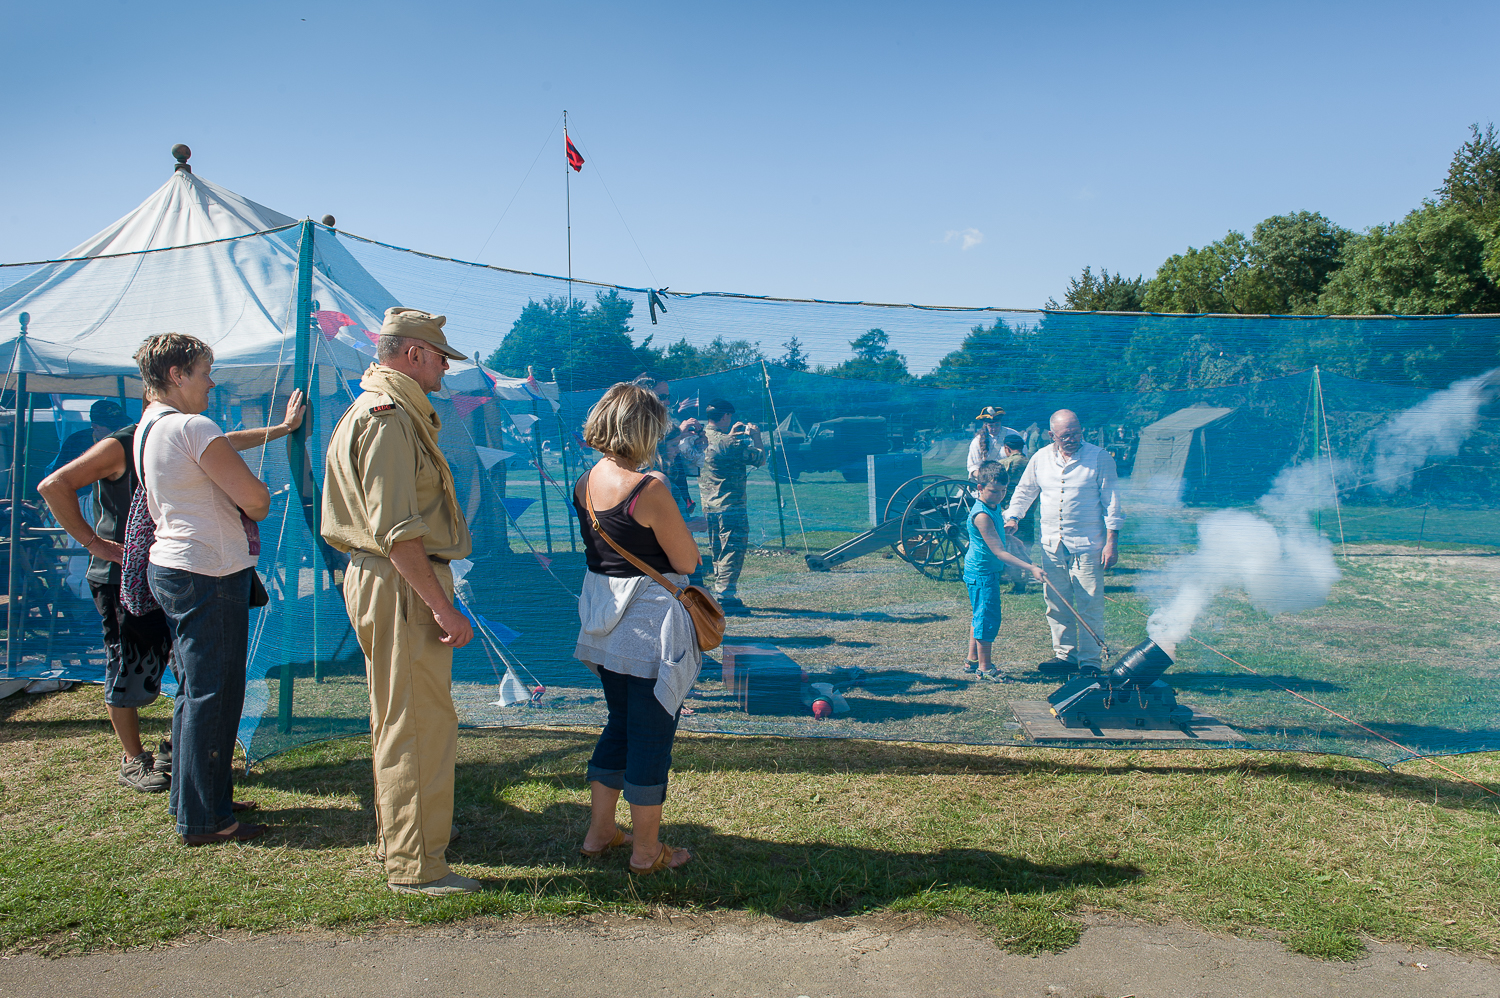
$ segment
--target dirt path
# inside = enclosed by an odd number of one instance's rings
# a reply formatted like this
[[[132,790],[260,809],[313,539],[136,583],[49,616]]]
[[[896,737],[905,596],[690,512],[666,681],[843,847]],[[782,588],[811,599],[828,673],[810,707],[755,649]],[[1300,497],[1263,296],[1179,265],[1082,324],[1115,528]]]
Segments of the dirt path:
[[[1291,954],[1274,941],[1222,937],[1182,926],[1156,926],[1110,918],[1092,918],[1079,945],[1063,953],[1027,958],[1005,953],[961,923],[870,918],[794,924],[768,919],[694,917],[663,920],[612,918],[592,922],[545,924],[486,921],[439,927],[395,929],[354,937],[325,932],[213,938],[160,949],[50,960],[24,955],[0,960],[0,996],[216,996],[506,996],[510,998],[803,998],[913,996],[997,996],[1003,998],[1204,998],[1305,996],[1407,998],[1491,998],[1500,993],[1500,964],[1484,959],[1376,944],[1365,958],[1352,963],[1320,962]]]

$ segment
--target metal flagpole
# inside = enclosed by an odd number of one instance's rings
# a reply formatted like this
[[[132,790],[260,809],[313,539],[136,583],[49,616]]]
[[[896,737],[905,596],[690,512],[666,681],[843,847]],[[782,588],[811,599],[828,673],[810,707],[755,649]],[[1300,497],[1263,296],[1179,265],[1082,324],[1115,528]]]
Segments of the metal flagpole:
[[[572,303],[571,231],[570,176],[571,165],[565,155],[565,190],[567,217],[567,263],[568,297],[570,308]],[[563,111],[565,139],[565,153],[568,149],[570,141],[568,136],[567,121],[567,110]]]

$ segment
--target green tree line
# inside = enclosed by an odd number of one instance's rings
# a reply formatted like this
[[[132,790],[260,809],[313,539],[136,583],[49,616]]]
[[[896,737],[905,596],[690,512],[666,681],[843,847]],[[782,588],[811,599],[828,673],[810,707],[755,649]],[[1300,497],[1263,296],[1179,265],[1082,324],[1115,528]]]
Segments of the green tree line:
[[[1061,303],[1049,299],[1048,308],[1093,311],[1258,314],[1368,315],[1422,315],[1500,312],[1500,146],[1493,123],[1481,130],[1477,123],[1451,160],[1447,177],[1428,199],[1400,220],[1356,234],[1316,212],[1303,211],[1267,218],[1256,225],[1249,236],[1233,230],[1214,243],[1170,256],[1149,280],[1085,268],[1080,276],[1070,279]]]

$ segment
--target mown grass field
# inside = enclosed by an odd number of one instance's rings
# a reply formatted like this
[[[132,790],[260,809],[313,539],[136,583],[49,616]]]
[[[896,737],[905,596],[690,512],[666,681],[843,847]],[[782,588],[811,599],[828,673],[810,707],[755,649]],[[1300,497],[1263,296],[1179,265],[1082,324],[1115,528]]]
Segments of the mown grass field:
[[[451,921],[477,915],[571,917],[587,913],[727,910],[794,919],[873,912],[964,913],[1011,951],[1064,949],[1079,937],[1079,913],[1096,910],[1238,932],[1271,931],[1299,952],[1330,958],[1353,958],[1369,938],[1496,954],[1500,943],[1500,798],[1416,762],[1394,772],[1357,760],[1292,754],[1060,750],[688,735],[679,738],[663,835],[696,855],[682,871],[647,879],[630,876],[622,854],[591,862],[575,854],[588,818],[583,770],[595,734],[587,730],[466,730],[460,734],[456,819],[464,838],[450,852],[461,872],[486,882],[480,895],[435,901],[392,895],[374,858],[368,739],[352,738],[301,747],[255,766],[236,796],[257,800],[275,831],[255,843],[188,850],[177,844],[162,796],[143,796],[114,784],[116,752],[96,686],[56,694],[14,696],[0,704],[0,950],[57,953],[154,944],[189,934]],[[1471,754],[1444,761],[1462,776],[1500,789],[1500,757]],[[144,713],[149,738],[166,733],[169,708],[162,702]]]

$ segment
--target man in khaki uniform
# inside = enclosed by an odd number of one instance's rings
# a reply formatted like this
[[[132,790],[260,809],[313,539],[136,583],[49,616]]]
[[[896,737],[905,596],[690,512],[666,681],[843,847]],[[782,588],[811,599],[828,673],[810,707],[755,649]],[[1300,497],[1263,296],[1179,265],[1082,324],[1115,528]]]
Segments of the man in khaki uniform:
[[[342,584],[346,606],[366,661],[370,695],[377,832],[390,887],[397,892],[442,895],[478,890],[479,882],[453,873],[443,858],[452,834],[457,718],[451,697],[452,651],[472,640],[471,625],[452,603],[453,579],[449,562],[471,554],[471,534],[458,506],[452,474],[437,442],[441,422],[426,395],[440,389],[449,358],[465,359],[449,346],[442,329],[446,318],[396,306],[387,310],[377,345],[377,359],[360,380],[364,391],[340,420],[328,444],[321,533],[328,544],[352,556]]]

